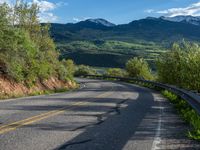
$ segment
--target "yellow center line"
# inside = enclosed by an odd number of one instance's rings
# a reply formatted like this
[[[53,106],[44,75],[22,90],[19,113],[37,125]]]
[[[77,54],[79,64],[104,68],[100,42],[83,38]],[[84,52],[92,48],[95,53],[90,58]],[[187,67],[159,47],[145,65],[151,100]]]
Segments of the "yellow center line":
[[[52,117],[65,112],[65,111],[76,107],[77,106],[84,106],[90,103],[88,102],[78,102],[71,105],[72,106],[67,106],[60,109],[55,110],[40,114],[32,117],[26,118],[26,119],[11,123],[12,124],[8,124],[6,125],[0,126],[0,134],[4,134],[11,131],[15,130],[20,127],[27,125],[29,125],[33,123],[38,122],[42,120],[46,119],[50,117]],[[108,92],[110,91],[106,92],[95,97],[98,98],[103,98],[112,94],[112,92]],[[113,90],[113,86],[112,89],[110,90]]]

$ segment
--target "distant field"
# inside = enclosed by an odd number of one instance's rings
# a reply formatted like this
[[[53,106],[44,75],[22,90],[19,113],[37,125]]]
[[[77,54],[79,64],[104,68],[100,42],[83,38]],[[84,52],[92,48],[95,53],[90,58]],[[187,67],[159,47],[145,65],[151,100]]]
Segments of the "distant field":
[[[127,60],[135,56],[144,58],[149,62],[153,69],[155,69],[154,64],[155,61],[158,56],[162,53],[166,51],[164,48],[152,42],[146,43],[148,42],[127,43],[129,42],[113,41],[112,40],[106,41],[97,40],[95,41],[75,41],[67,43],[57,43],[57,47],[61,53],[61,58],[68,58],[72,59],[78,64],[84,64],[92,66],[101,67],[124,67],[125,64]]]

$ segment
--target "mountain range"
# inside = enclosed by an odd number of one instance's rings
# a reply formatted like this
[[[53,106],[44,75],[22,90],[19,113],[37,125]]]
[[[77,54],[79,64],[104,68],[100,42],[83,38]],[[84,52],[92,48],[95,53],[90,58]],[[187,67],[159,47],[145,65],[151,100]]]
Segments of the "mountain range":
[[[161,17],[157,18],[153,17],[146,17],[148,18],[133,21],[127,24],[116,25],[104,19],[90,19],[76,23],[60,24],[51,24],[51,34],[55,41],[62,54],[61,58],[70,58],[74,59],[76,63],[80,64],[84,64],[97,66],[104,67],[123,67],[125,62],[131,57],[138,56],[144,57],[152,63],[153,63],[155,59],[160,54],[160,50],[164,52],[172,43],[182,41],[183,39],[189,41],[200,42],[200,17],[186,16],[177,16],[175,17]],[[99,60],[98,62],[94,62],[95,60]],[[105,60],[103,62],[100,60]]]

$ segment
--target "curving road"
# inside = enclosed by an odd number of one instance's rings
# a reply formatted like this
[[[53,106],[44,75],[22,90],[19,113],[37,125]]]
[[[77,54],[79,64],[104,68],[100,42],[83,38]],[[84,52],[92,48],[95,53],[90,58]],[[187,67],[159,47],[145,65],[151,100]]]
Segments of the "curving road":
[[[152,90],[134,85],[124,83],[85,79],[77,79],[81,84],[82,88],[77,91],[59,94],[44,96],[40,96],[2,101],[0,103],[0,150],[46,150],[50,149],[59,150],[143,150],[185,150],[200,149],[200,143],[187,139],[186,132],[189,128],[178,116],[169,102],[158,93]]]

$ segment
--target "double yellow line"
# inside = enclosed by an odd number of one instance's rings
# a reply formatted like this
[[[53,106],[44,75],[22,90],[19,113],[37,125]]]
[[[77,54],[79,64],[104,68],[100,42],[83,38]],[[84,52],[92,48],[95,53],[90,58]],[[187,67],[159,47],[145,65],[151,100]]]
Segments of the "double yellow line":
[[[71,105],[72,106],[67,106],[60,109],[55,110],[40,114],[26,119],[22,120],[9,124],[1,126],[0,127],[0,134],[4,134],[8,132],[16,130],[16,129],[21,127],[24,126],[32,124],[48,118],[51,117],[58,115],[65,112],[67,110],[74,108],[78,106],[84,106],[90,103],[88,102],[78,102]],[[112,92],[108,92],[101,94],[95,97],[98,98],[103,98],[112,94]],[[112,87],[111,91],[113,89]]]

